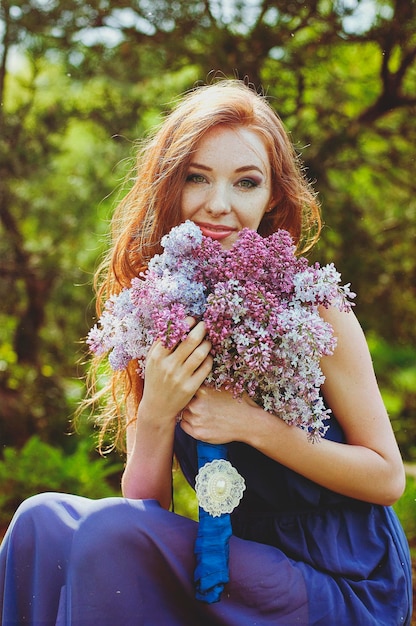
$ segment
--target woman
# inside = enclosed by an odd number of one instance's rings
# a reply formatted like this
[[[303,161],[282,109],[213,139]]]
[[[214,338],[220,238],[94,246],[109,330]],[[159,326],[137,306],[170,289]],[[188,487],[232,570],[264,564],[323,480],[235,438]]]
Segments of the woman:
[[[321,392],[333,415],[324,440],[312,446],[303,431],[288,425],[245,398],[239,403],[228,390],[215,391],[203,384],[213,364],[204,324],[190,318],[188,337],[170,350],[157,341],[149,351],[143,383],[132,362],[127,372],[114,374],[110,390],[117,403],[102,415],[103,433],[116,423],[116,441],[126,434],[127,460],[122,482],[123,497],[97,501],[59,494],[40,495],[26,501],[17,512],[1,548],[0,573],[3,595],[3,626],[19,623],[54,624],[266,625],[389,626],[410,623],[411,603],[410,559],[404,534],[390,507],[404,490],[403,465],[377,385],[363,333],[353,313],[323,308],[320,315],[331,324],[338,341],[334,354],[323,358],[321,366],[326,379]],[[319,209],[281,123],[264,98],[239,81],[224,81],[196,90],[183,99],[140,153],[134,186],[114,214],[112,247],[103,271],[98,300],[104,300],[128,285],[160,250],[161,236],[186,219],[195,222],[204,234],[229,249],[245,226],[266,236],[282,227],[290,232],[301,252],[318,239],[320,224]],[[197,523],[169,512],[172,496],[172,457],[174,453],[192,485],[197,471],[196,440],[228,444],[229,458],[247,482],[244,498],[232,515],[233,535],[230,540],[230,580],[219,603],[207,604],[195,600],[192,580]]]

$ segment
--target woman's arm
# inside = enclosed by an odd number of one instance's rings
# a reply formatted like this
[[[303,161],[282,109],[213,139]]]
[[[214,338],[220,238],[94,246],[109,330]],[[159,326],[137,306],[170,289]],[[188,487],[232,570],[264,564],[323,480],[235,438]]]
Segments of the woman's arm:
[[[174,433],[177,415],[192,397],[208,374],[212,366],[212,359],[209,355],[210,343],[205,340],[205,327],[202,322],[194,326],[184,341],[173,350],[166,349],[160,342],[156,342],[151,348],[146,362],[145,377],[142,397],[136,414],[134,403],[131,398],[127,405],[127,462],[122,481],[122,490],[125,497],[140,499],[156,499],[164,508],[169,508],[171,499],[172,464]],[[192,319],[190,326],[196,324]]]
[[[233,399],[230,393],[201,388],[190,403],[182,427],[192,436],[214,443],[238,440],[253,446],[268,456],[327,488],[351,497],[389,506],[400,497],[404,488],[404,472],[401,458],[384,404],[379,391],[367,345],[361,328],[353,313],[342,313],[334,309],[322,309],[321,314],[333,326],[338,342],[334,354],[322,360],[322,369],[326,377],[323,392],[326,401],[337,418],[345,434],[347,444],[336,443],[325,439],[315,444],[309,443],[305,432],[298,428],[289,426],[282,420],[247,402],[243,404]]]

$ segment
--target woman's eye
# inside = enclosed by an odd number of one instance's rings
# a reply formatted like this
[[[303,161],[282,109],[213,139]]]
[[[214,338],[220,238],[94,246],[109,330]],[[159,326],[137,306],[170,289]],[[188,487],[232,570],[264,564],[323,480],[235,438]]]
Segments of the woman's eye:
[[[203,175],[194,173],[195,174],[188,174],[186,178],[186,182],[197,183],[201,183],[205,181],[205,179]]]
[[[241,188],[248,189],[259,186],[258,185],[258,182],[252,179],[242,179],[238,184]]]

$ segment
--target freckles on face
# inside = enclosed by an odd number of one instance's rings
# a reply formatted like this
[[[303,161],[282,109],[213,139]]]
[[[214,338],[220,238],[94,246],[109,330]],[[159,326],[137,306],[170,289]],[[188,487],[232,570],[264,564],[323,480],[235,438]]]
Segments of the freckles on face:
[[[217,126],[207,132],[197,146],[188,169],[181,198],[181,220],[189,219],[198,224],[204,234],[220,241],[223,247],[230,247],[243,228],[257,229],[265,212],[271,207],[271,171],[270,162],[266,146],[263,140],[256,132],[244,127]]]

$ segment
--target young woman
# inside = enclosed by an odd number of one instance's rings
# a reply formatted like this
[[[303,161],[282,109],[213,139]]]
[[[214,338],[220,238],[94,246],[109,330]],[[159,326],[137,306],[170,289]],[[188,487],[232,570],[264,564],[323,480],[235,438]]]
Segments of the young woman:
[[[303,430],[293,427],[246,399],[239,403],[230,392],[203,386],[213,364],[204,324],[189,317],[189,335],[171,350],[157,342],[150,348],[143,383],[132,362],[126,372],[114,374],[109,395],[117,399],[114,407],[108,404],[101,418],[103,431],[116,424],[116,440],[126,438],[127,460],[122,482],[123,497],[96,501],[63,494],[40,494],[20,505],[0,549],[0,580],[3,626],[20,623],[88,625],[216,625],[391,626],[411,624],[411,570],[407,542],[391,506],[404,490],[403,465],[379,391],[363,333],[353,313],[322,308],[321,316],[332,325],[338,342],[334,354],[323,358],[321,366],[326,379],[321,392],[332,414],[324,440],[312,446]],[[245,226],[266,236],[282,227],[290,232],[301,253],[317,239],[320,227],[319,208],[281,123],[264,98],[239,81],[224,81],[194,90],[182,100],[140,152],[134,186],[114,213],[112,246],[102,274],[99,302],[127,287],[160,248],[161,237],[186,219],[195,222],[204,234],[229,249]],[[194,547],[197,523],[170,512],[174,453],[192,485],[197,471],[196,440],[227,445],[230,461],[244,477],[247,485],[243,500],[231,515],[233,532],[230,542],[230,579],[219,602],[210,605],[196,600],[193,587]]]

